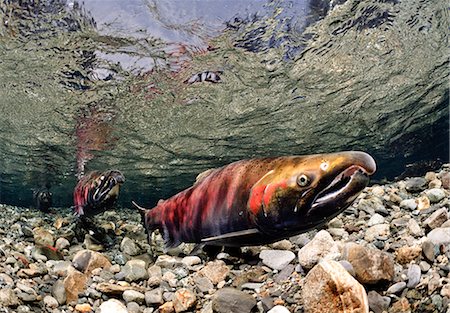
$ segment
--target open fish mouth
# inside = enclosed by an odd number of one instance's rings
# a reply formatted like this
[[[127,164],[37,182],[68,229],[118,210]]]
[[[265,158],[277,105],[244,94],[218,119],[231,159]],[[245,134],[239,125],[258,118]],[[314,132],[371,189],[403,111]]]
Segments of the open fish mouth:
[[[113,172],[109,174],[109,177],[101,179],[101,183],[100,185],[95,192],[93,196],[93,200],[97,202],[102,201],[104,200],[111,191],[118,192],[115,187],[119,185],[124,183],[125,179],[123,175],[121,173],[117,172]]]
[[[337,210],[336,214],[347,207],[369,183],[369,174],[363,167],[356,165],[352,165],[340,173],[335,178],[327,187],[317,194],[307,215],[318,213],[323,210],[328,209]]]

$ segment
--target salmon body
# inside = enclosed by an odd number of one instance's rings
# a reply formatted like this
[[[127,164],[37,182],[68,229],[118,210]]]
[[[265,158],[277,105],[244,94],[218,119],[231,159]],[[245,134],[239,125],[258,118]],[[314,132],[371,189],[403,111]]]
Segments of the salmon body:
[[[375,162],[371,156],[363,152],[350,151],[337,153],[306,156],[293,156],[244,160],[233,163],[220,168],[207,171],[199,175],[195,184],[189,188],[164,201],[160,201],[155,208],[144,211],[144,221],[149,237],[154,230],[159,229],[163,236],[167,247],[174,247],[182,242],[226,246],[238,246],[268,244],[319,227],[340,213],[352,203],[357,196],[367,185],[369,181],[368,176],[374,173],[376,169]]]
[[[74,207],[75,213],[79,216],[87,215],[87,216],[96,214],[111,208],[115,202],[118,196],[121,184],[126,180],[121,172],[115,170],[105,171],[106,172],[93,171],[88,173],[79,180],[74,190]]]

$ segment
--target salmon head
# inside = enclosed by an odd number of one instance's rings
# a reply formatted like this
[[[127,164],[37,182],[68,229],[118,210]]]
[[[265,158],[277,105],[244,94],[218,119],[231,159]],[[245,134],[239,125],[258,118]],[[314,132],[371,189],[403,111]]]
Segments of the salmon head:
[[[80,179],[74,191],[74,204],[77,215],[93,215],[110,208],[113,205],[119,194],[120,187],[125,181],[124,175],[120,171],[114,170],[110,170],[104,172],[94,171],[87,174]]]
[[[346,209],[369,183],[369,176],[375,172],[376,168],[375,162],[371,156],[363,152],[352,151],[308,156],[297,156],[280,158],[280,162],[274,161],[272,168],[254,184],[250,192],[248,207],[258,228],[265,234],[277,236],[292,236],[322,225]]]

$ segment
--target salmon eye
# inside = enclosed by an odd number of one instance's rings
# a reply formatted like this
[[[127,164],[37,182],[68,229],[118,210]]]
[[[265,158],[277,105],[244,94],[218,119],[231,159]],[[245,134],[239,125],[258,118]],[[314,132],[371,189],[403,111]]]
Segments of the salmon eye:
[[[309,182],[309,178],[305,174],[301,174],[303,175],[298,176],[297,180],[297,184],[302,187],[303,187],[307,186]]]
[[[101,176],[100,179],[103,180],[105,179],[105,176]]]

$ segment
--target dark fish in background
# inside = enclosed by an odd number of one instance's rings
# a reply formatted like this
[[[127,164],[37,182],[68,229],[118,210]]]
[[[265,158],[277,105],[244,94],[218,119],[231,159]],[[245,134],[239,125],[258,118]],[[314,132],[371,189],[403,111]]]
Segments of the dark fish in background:
[[[43,187],[43,188],[33,191],[33,196],[34,206],[39,210],[43,212],[49,212],[49,209],[52,205],[52,194],[48,189],[47,187]]]
[[[91,216],[109,209],[113,206],[119,194],[120,187],[125,181],[124,175],[120,171],[114,170],[110,170],[105,172],[95,171],[90,172],[79,180],[74,190],[74,207],[75,213],[79,216]]]
[[[191,187],[164,201],[159,202],[152,210],[144,209],[136,205],[142,212],[146,229],[150,240],[152,232],[158,229],[164,238],[167,248],[176,246],[183,242],[232,247],[267,244],[302,233],[322,225],[339,214],[348,207],[368,184],[369,178],[376,170],[376,164],[371,156],[363,152],[350,151],[330,154],[322,154],[307,156],[292,156],[245,160],[232,163],[221,168],[209,170],[199,175],[195,184]]]
[[[199,82],[205,82],[218,83],[221,81],[220,74],[223,74],[223,71],[203,71],[205,72],[198,73],[191,76],[191,77],[184,81],[184,83],[189,84],[191,84]]]

